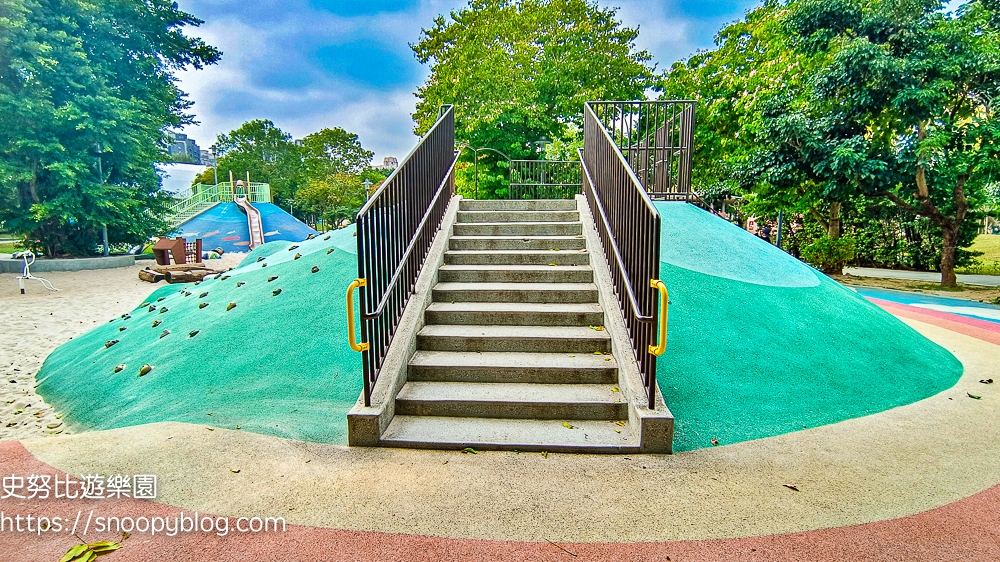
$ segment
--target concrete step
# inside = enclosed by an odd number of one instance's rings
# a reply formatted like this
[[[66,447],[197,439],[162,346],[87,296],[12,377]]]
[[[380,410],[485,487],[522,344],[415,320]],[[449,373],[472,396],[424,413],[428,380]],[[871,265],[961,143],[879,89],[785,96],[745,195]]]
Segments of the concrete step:
[[[440,282],[454,282],[471,283],[492,282],[515,283],[591,283],[593,279],[593,271],[590,266],[510,265],[442,265],[438,271]]]
[[[577,250],[586,248],[586,242],[583,237],[567,236],[462,236],[452,235],[449,241],[449,249],[454,250]]]
[[[639,452],[639,444],[628,423],[621,427],[612,421],[572,421],[573,429],[566,428],[560,420],[536,420],[446,417],[401,416],[397,415],[382,436],[381,444],[385,446],[416,448],[460,450],[469,447],[479,450],[502,450],[626,454]]]
[[[559,327],[541,326],[463,325],[425,325],[417,334],[417,349],[436,351],[527,352],[582,354],[599,352],[610,353],[610,337],[606,331],[597,331],[588,327],[574,326],[563,326]]]
[[[433,302],[425,310],[426,324],[482,325],[600,326],[604,325],[604,312],[598,303],[535,303],[513,302]]]
[[[579,211],[467,211],[458,210],[456,222],[461,223],[489,223],[512,222],[568,222],[580,220]]]
[[[453,227],[453,235],[460,236],[574,236],[582,235],[582,224],[578,222],[515,222],[513,223],[456,223]]]
[[[571,358],[565,353],[515,353],[416,351],[408,364],[408,381],[561,384],[596,384],[615,385],[618,380],[616,361],[609,355],[579,354]]]
[[[432,301],[437,302],[497,302],[520,303],[598,303],[598,290],[595,284],[565,283],[438,283],[432,290]]]
[[[589,251],[573,250],[546,251],[534,250],[489,250],[485,251],[465,250],[450,250],[445,252],[444,258],[445,264],[458,265],[546,265],[553,263],[560,265],[589,265],[590,261]]]
[[[396,415],[527,419],[583,420],[623,420],[628,418],[628,403],[619,392],[612,391],[613,385],[505,383],[433,382],[407,382],[396,396],[395,409]]]
[[[508,211],[512,210],[521,211],[572,211],[578,209],[575,199],[559,200],[552,199],[530,200],[482,200],[462,199],[459,205],[459,210],[464,211]]]

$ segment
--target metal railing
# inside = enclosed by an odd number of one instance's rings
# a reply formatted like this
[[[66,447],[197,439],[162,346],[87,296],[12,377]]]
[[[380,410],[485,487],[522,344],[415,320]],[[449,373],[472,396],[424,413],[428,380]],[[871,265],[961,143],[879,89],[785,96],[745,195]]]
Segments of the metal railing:
[[[221,202],[233,201],[234,185],[230,182],[222,182],[214,185],[198,184],[174,197],[180,200],[170,208],[171,215],[171,226],[175,228],[188,220]],[[239,195],[246,195],[249,202],[256,203],[271,203],[271,196],[269,184],[265,183],[252,182],[247,186],[236,186]]]
[[[596,115],[593,106],[602,103],[586,102],[584,109],[584,147],[581,151],[583,191],[587,199],[611,274],[612,283],[632,344],[633,352],[646,388],[649,408],[655,409],[656,379],[656,348],[661,354],[663,350],[653,344],[657,334],[657,308],[658,284],[660,257],[660,216],[646,191],[609,131]]]
[[[416,281],[441,223],[454,190],[454,169],[459,154],[455,151],[453,106],[448,105],[443,108],[436,122],[357,214],[358,278],[360,290],[361,342],[363,369],[365,406],[371,406],[371,394],[401,315],[415,287]]]
[[[692,154],[695,114],[695,102],[688,100],[663,100],[659,101],[604,101],[588,103],[597,120],[604,126],[613,144],[619,149],[640,183],[652,199],[688,201],[691,197],[691,178]]]
[[[576,161],[530,160],[510,160],[510,179],[508,195],[508,199],[570,199],[581,192],[581,163]]]

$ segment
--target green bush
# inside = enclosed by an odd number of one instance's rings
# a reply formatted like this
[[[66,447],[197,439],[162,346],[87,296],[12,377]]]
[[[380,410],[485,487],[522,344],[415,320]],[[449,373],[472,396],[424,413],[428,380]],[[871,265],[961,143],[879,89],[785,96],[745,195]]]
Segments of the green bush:
[[[842,274],[844,265],[855,258],[855,239],[847,237],[834,239],[825,236],[816,240],[811,244],[802,249],[802,257],[808,262],[827,274]]]

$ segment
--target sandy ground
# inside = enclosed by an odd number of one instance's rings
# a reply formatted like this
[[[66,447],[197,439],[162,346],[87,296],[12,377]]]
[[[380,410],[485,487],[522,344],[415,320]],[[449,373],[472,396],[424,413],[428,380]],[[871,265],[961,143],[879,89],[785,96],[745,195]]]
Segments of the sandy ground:
[[[35,375],[48,355],[58,346],[101,323],[130,310],[142,302],[143,298],[165,282],[154,285],[138,280],[138,272],[151,262],[139,262],[135,267],[71,272],[47,272],[36,274],[48,280],[59,290],[55,292],[46,291],[37,281],[27,281],[25,295],[20,295],[15,273],[0,274],[0,392],[0,440],[24,439],[66,432],[60,417],[35,391]],[[210,260],[213,268],[222,269],[236,266],[246,254],[228,254],[221,260]]]

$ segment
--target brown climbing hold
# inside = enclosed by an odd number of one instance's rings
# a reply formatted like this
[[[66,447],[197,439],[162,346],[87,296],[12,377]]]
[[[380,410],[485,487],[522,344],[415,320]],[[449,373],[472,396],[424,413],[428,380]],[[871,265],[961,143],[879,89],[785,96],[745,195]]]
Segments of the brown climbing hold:
[[[113,370],[114,373],[118,373],[120,372],[126,368],[126,364],[118,364]]]
[[[150,364],[145,364],[140,368],[139,372],[139,376],[141,377],[149,373],[153,368]]]
[[[317,273],[319,271],[319,267],[317,266],[313,266],[311,269],[312,274],[313,273]]]
[[[227,311],[231,310],[237,306],[238,305],[234,302],[230,302],[227,306],[226,309]]]
[[[199,295],[199,298],[203,298],[207,296],[208,296],[209,292],[204,292]]]
[[[189,337],[192,338],[196,336],[200,331],[198,330],[192,330],[194,331],[189,332]]]
[[[303,256],[299,253],[296,253],[293,258],[293,260],[297,260],[301,258]]]
[[[127,326],[121,326],[119,329],[120,332],[125,331],[127,328]]]
[[[236,284],[237,287],[240,287],[246,284],[245,282],[241,281]]]
[[[274,276],[272,276],[267,279],[268,282],[271,282],[279,278],[278,277],[277,275]]]
[[[283,290],[279,288],[272,291],[272,295],[275,296],[279,295],[282,291]]]
[[[203,302],[199,304],[198,308],[201,309],[206,307],[210,304],[207,302]]]
[[[152,323],[152,327],[154,328],[161,324],[163,322],[159,320],[157,320]]]
[[[331,248],[327,250],[326,254],[330,254],[330,253],[334,252],[334,248]]]
[[[166,329],[160,334],[159,338],[161,338],[165,337],[170,334],[170,330]]]
[[[297,245],[293,245],[288,248],[288,251],[291,251],[296,249],[300,246]]]
[[[105,342],[105,348],[109,348],[114,345],[120,342],[116,339],[113,340],[109,340]]]

